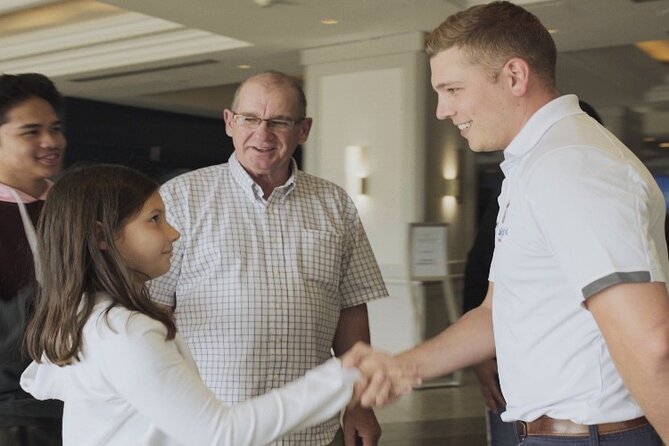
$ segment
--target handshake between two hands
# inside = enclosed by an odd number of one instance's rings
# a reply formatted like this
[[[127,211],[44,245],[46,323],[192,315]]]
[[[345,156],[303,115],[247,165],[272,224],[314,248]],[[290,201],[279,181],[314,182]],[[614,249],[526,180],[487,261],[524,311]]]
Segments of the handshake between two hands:
[[[362,376],[354,386],[352,398],[349,407],[359,404],[363,407],[368,408],[381,406],[391,403],[404,394],[409,393],[412,389],[421,384],[421,379],[417,367],[412,364],[407,364],[389,355],[374,351],[369,345],[359,341],[349,350],[340,357],[343,367],[355,367],[360,371]]]

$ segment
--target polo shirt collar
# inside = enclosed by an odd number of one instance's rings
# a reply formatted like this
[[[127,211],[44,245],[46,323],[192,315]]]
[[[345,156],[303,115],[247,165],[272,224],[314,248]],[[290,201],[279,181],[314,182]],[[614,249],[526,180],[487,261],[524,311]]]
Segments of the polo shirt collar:
[[[503,152],[504,156],[504,160],[500,165],[506,177],[509,167],[517,160],[534,148],[545,133],[556,123],[569,115],[582,112],[578,103],[578,96],[570,94],[558,97],[547,103],[534,113]]]
[[[255,183],[236,158],[236,154],[233,152],[229,158],[228,162],[232,176],[235,181],[242,189],[245,193],[249,191],[252,193],[253,191],[253,186]]]
[[[38,201],[44,201],[49,191],[53,184],[53,182],[47,179],[47,187],[43,193],[38,197],[34,197],[22,191],[13,188],[0,182],[0,201],[5,202],[16,203],[16,200],[14,196],[11,192],[12,188],[17,193],[22,202],[26,204],[31,203]]]
[[[263,192],[260,186],[255,182],[237,159],[235,153],[233,152],[228,161],[231,171],[232,177],[250,199],[263,199]],[[291,159],[291,174],[287,181],[281,186],[275,188],[273,194],[278,194],[281,200],[284,198],[294,189],[296,176],[298,169],[297,165],[294,159]]]

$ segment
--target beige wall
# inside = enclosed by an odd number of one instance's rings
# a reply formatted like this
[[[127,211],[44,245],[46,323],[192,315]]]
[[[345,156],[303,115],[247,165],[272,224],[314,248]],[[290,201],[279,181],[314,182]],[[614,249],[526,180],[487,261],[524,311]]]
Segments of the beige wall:
[[[434,116],[434,96],[429,83],[429,64],[423,50],[423,33],[411,33],[380,39],[303,51],[302,62],[305,67],[305,88],[309,105],[309,113],[314,119],[314,127],[304,151],[304,166],[307,171],[343,186],[346,182],[345,147],[357,144],[365,148],[367,155],[367,195],[354,198],[391,295],[370,305],[370,323],[374,345],[387,350],[397,351],[410,347],[422,339],[427,323],[425,289],[408,280],[408,232],[409,222],[449,222],[448,257],[452,260],[463,260],[473,235],[474,183],[472,158],[450,123],[437,122]],[[463,193],[460,200],[442,199],[444,171],[461,179]],[[444,320],[446,316],[433,313],[429,316]]]

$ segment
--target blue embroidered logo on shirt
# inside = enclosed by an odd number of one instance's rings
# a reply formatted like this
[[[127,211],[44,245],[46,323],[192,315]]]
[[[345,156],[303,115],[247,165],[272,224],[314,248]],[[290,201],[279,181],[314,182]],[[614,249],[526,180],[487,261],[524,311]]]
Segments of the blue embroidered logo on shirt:
[[[504,208],[501,218],[496,227],[497,242],[501,242],[503,238],[505,238],[509,233],[508,227],[504,224],[507,213],[510,205],[510,200]]]
[[[509,232],[507,227],[505,226],[498,226],[497,231],[497,241],[500,242],[501,242],[503,238],[507,236]]]

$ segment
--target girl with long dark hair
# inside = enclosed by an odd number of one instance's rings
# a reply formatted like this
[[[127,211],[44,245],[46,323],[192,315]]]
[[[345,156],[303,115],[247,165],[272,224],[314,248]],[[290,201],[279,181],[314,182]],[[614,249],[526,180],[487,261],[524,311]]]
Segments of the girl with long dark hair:
[[[410,388],[416,381],[413,371],[390,367],[366,346],[356,346],[339,360],[332,359],[291,384],[233,407],[218,401],[201,380],[196,366],[177,330],[170,311],[152,302],[144,283],[168,271],[173,244],[180,235],[165,219],[165,209],[155,181],[127,167],[103,165],[75,169],[64,175],[52,189],[44,207],[38,229],[40,271],[37,305],[26,338],[27,349],[34,361],[22,375],[21,386],[39,399],[59,399],[64,401],[63,440],[66,445],[263,445],[293,430],[328,419],[342,409],[349,401],[361,398],[366,405],[385,400]]]

